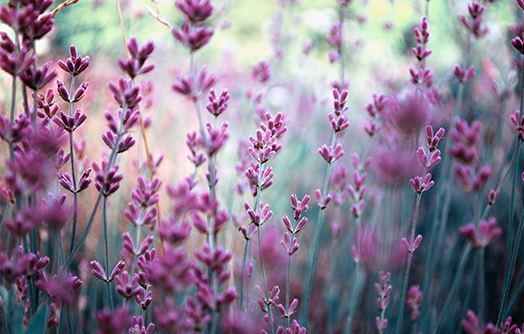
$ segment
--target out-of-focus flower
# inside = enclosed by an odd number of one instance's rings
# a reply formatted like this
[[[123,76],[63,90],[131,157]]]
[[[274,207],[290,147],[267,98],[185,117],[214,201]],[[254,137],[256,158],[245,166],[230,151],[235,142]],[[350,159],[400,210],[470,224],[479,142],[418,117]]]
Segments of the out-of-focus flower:
[[[209,0],[176,0],[175,5],[192,23],[196,23],[204,21],[211,16],[213,10],[213,6],[211,4]]]
[[[486,221],[482,220],[476,227],[474,224],[470,223],[463,227],[461,227],[459,231],[462,237],[471,242],[472,246],[478,248],[483,248],[490,244],[494,240],[498,238],[502,233],[502,229],[497,226],[496,218],[492,217]]]
[[[413,136],[426,126],[431,114],[431,107],[429,103],[422,94],[410,93],[401,98],[391,98],[388,104],[387,113],[387,118],[401,134],[407,137]]]
[[[201,48],[207,44],[210,40],[214,32],[212,28],[205,26],[192,27],[188,21],[184,20],[182,24],[181,28],[175,27],[171,30],[174,37],[188,48],[193,52]]]
[[[268,81],[270,79],[272,74],[271,69],[269,63],[265,60],[263,59],[258,62],[253,65],[252,64],[251,72],[251,76],[256,80],[263,83]]]

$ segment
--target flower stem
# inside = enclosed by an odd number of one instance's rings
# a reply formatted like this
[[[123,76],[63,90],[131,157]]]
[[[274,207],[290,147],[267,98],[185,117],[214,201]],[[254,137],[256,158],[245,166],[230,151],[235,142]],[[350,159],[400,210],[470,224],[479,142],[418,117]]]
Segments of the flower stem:
[[[523,210],[517,233],[516,241],[514,247],[514,249],[511,258],[511,263],[509,268],[509,272],[507,273],[504,286],[504,290],[502,302],[497,321],[497,327],[501,323],[506,315],[506,307],[508,299],[512,278],[515,265],[519,250],[524,224],[524,210]],[[509,258],[510,253],[508,253]]]
[[[249,241],[250,240],[246,240],[243,256],[242,265],[241,277],[240,286],[240,311],[244,311],[243,307],[244,297],[244,282],[246,266],[247,256]]]
[[[400,310],[397,323],[397,328],[396,333],[399,334],[402,328],[403,317],[408,284],[414,249],[411,249],[408,254],[408,258],[405,275],[404,277],[403,288],[401,296],[400,305]],[[411,231],[410,240],[410,247],[412,247],[415,239],[415,233],[422,193],[417,194],[415,210]]]
[[[69,253],[70,255],[74,247],[76,230],[77,223],[78,209],[78,196],[76,179],[75,166],[74,152],[73,145],[73,131],[69,132],[70,152],[71,174],[73,185],[73,197],[74,201],[73,214],[73,224],[72,228],[71,237],[70,249]],[[70,90],[70,95],[72,96],[74,91],[75,81],[76,75],[72,75]],[[69,116],[73,116],[72,115],[73,104],[71,100],[69,103]]]
[[[462,258],[460,263],[458,272],[456,274],[450,291],[446,299],[441,316],[438,323],[435,327],[432,333],[437,334],[441,324],[449,308],[449,305],[457,287],[458,287],[458,283],[460,279],[465,268],[466,263],[472,248],[470,242],[464,247]]]
[[[321,237],[324,220],[324,212],[326,208],[321,208],[319,211],[317,227],[316,226],[315,238],[309,267],[309,271],[305,303],[305,310],[303,322],[306,328],[308,327],[309,313],[309,306],[316,264],[318,253],[318,249]],[[328,163],[325,177],[323,187],[322,196],[326,197],[328,195],[329,187],[329,181],[331,176],[332,168],[332,163]],[[331,145],[331,149],[335,146],[337,135],[334,131],[332,138]]]
[[[104,233],[105,251],[105,255],[106,273],[110,273],[109,257],[108,240],[107,217],[107,197],[104,197],[103,204],[103,217]],[[110,281],[106,281],[106,285],[108,293],[107,297],[108,299],[108,303],[112,312],[114,312],[113,298],[112,295],[111,285]]]

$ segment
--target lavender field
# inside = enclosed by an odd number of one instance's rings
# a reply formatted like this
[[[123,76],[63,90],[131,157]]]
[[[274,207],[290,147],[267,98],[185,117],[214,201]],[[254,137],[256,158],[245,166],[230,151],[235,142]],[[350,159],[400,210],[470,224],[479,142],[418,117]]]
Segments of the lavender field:
[[[524,223],[524,63],[524,0],[449,1],[421,0],[118,0],[105,2],[98,0],[3,0],[0,6],[0,328],[4,334],[83,333],[116,334],[186,333],[229,334],[379,333],[412,334],[515,334],[524,332],[524,251],[521,246]]]

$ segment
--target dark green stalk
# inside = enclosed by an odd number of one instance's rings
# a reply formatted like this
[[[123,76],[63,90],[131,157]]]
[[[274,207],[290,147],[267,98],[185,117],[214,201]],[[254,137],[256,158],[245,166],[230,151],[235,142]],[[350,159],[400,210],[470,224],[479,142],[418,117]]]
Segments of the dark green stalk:
[[[97,211],[101,198],[103,195],[104,189],[101,189],[98,196],[94,207],[87,225],[78,243],[70,253],[65,263],[64,268],[68,268],[71,263],[74,256],[79,249],[87,237]],[[108,165],[105,174],[113,166],[116,161],[117,155],[118,155],[117,148],[122,138],[123,134],[123,125],[121,121],[120,126],[115,143],[108,160]],[[127,105],[124,103],[121,110],[127,110]]]
[[[349,299],[349,311],[347,324],[346,329],[346,334],[351,334],[352,325],[354,317],[354,312],[358,303],[358,301],[363,282],[365,281],[360,269],[359,263],[357,263],[355,267],[355,284],[352,292]]]
[[[405,302],[407,291],[409,277],[414,249],[408,250],[408,258],[404,280],[400,303],[400,310],[397,323],[397,328],[396,333],[399,334],[402,328],[403,316],[404,312]],[[410,247],[412,247],[415,239],[415,233],[419,210],[422,193],[417,194],[415,210],[411,231],[410,242]]]
[[[449,206],[443,204],[447,203],[451,195],[450,191],[448,189],[448,178],[450,170],[450,154],[443,154],[442,165],[442,174],[437,183],[437,197],[431,226],[430,243],[427,261],[427,267],[424,279],[423,288],[423,296],[425,296],[422,303],[421,312],[421,323],[427,325],[428,323],[426,316],[430,314],[428,308],[430,304],[429,291],[430,280],[433,274],[435,253],[439,247],[441,233],[437,233],[439,214],[442,214],[442,219],[447,221],[447,217]],[[447,131],[451,128],[454,120],[458,114],[460,109],[461,103],[464,93],[464,84],[461,83],[459,89],[456,107]],[[444,149],[448,149],[448,140],[449,136],[445,136],[441,142],[444,146]],[[444,225],[440,228],[445,229]],[[446,209],[441,211],[442,207]]]
[[[515,265],[519,250],[524,224],[524,210],[523,210],[517,233],[516,241],[514,247],[513,253],[511,257],[511,263],[509,268],[509,272],[507,273],[504,288],[503,298],[497,322],[497,326],[499,325],[506,315],[506,306],[509,294],[513,273]],[[510,253],[508,253],[509,258]]]
[[[464,300],[462,308],[461,309],[460,308],[459,319],[463,319],[465,317],[467,310],[469,307],[469,302],[470,302],[473,289],[475,281],[475,279],[478,267],[479,258],[478,255],[475,259],[471,277],[472,277],[471,282],[468,287],[466,294],[466,298]],[[456,334],[461,334],[462,330],[461,321],[458,321],[457,332]]]
[[[104,197],[103,204],[103,219],[104,231],[105,251],[105,255],[106,273],[110,273],[109,257],[108,240],[107,217],[107,197]],[[112,293],[111,285],[110,281],[106,281],[106,285],[108,294],[107,296],[109,305],[112,312],[114,312],[114,307]]]
[[[478,285],[478,314],[479,318],[483,320],[485,315],[485,264],[484,266],[485,260],[484,261],[485,253],[485,247],[478,249],[478,258],[476,264],[478,261],[479,270],[478,274],[475,272],[473,272],[473,277],[477,276],[479,280]],[[477,267],[475,264],[475,269]]]
[[[288,255],[287,274],[286,293],[286,303],[285,305],[287,313],[289,311],[290,299],[290,286],[291,266],[291,255]],[[292,328],[290,323],[291,321],[290,317],[286,317],[286,324],[288,328]],[[292,241],[294,236],[292,236],[291,239]]]
[[[80,248],[83,243],[87,237],[88,234],[95,217],[98,207],[98,206],[103,195],[103,190],[101,190],[98,196],[94,207],[87,225],[78,243],[70,254],[64,264],[64,268],[69,268],[74,256]]]
[[[60,229],[57,229],[56,232],[56,236],[58,240],[59,250],[58,250],[60,258],[60,261],[63,265],[64,261],[64,251],[63,246]]]
[[[459,267],[459,269],[455,276],[450,292],[449,292],[445,302],[441,316],[438,323],[432,332],[433,334],[437,334],[441,324],[449,308],[449,305],[457,287],[460,279],[462,275],[465,268],[466,263],[472,248],[470,242],[464,247],[462,258]]]
[[[319,211],[316,230],[312,256],[310,262],[307,288],[306,293],[305,306],[305,310],[303,322],[306,328],[308,327],[309,313],[309,308],[310,298],[316,264],[318,253],[318,249],[321,237],[324,220],[324,212],[326,208],[321,208]],[[332,170],[332,163],[328,163],[328,164],[324,181],[323,188],[322,196],[327,196],[329,189],[329,182]],[[335,131],[332,137],[331,146],[329,146],[333,148],[335,144],[337,135]]]
[[[73,185],[73,190],[74,188],[73,195],[74,202],[73,211],[73,223],[71,237],[70,249],[69,253],[70,255],[74,247],[76,230],[77,223],[78,209],[78,192],[76,180],[75,165],[74,161],[73,136],[73,131],[69,132],[70,152],[71,174]],[[71,80],[70,91],[70,96],[72,96],[74,91],[75,80],[76,76],[73,75]],[[73,102],[69,100],[69,116],[72,116]]]
[[[58,334],[62,334],[63,318],[64,308],[63,304],[60,310],[60,317],[58,327]]]
[[[497,326],[500,324],[504,315],[508,296],[510,288],[513,271],[514,261],[516,260],[517,254],[511,255],[512,241],[511,237],[514,230],[514,219],[515,191],[517,180],[519,177],[520,149],[522,141],[518,133],[519,138],[516,148],[516,158],[514,164],[514,168],[515,172],[512,187],[510,210],[510,217],[508,229],[508,237],[507,258],[505,274],[505,280],[503,298],[497,321]],[[520,75],[521,92],[520,101],[520,112],[523,113],[524,101],[524,67],[523,65]],[[518,251],[522,226],[522,219],[524,219],[524,211],[520,222],[515,249]],[[510,265],[510,255],[512,259]],[[516,121],[520,123],[520,120]]]

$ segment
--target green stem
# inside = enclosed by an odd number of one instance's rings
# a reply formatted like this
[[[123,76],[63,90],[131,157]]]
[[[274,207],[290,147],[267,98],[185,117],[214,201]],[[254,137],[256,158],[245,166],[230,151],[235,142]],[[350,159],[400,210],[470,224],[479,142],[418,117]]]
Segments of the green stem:
[[[520,148],[522,141],[519,135],[518,143],[516,147],[516,158],[514,164],[514,168],[515,172],[513,181],[510,207],[510,217],[508,231],[508,245],[507,252],[508,256],[506,265],[505,280],[503,298],[497,321],[497,326],[500,324],[503,318],[504,314],[512,278],[514,262],[518,254],[513,253],[511,263],[510,260],[512,241],[511,237],[514,229],[514,209],[515,191],[517,180],[519,177],[519,171],[518,167],[520,162]],[[520,75],[521,92],[520,101],[520,112],[523,113],[524,101],[524,67],[523,65]],[[522,226],[522,221],[524,218],[524,210],[523,214],[517,235],[517,243],[514,248],[518,251]],[[524,54],[522,58],[524,61]]]
[[[485,248],[480,248],[478,251],[478,259],[477,261],[479,265],[479,270],[478,274],[474,272],[472,277],[478,276],[479,281],[478,284],[478,312],[479,319],[483,320],[485,316],[485,267],[484,262]]]
[[[472,248],[469,242],[464,249],[462,258],[460,263],[458,272],[455,276],[450,292],[449,292],[445,302],[441,316],[437,325],[434,329],[432,333],[437,334],[441,324],[449,308],[449,305],[457,287],[460,279],[465,268],[466,263]]]
[[[399,334],[402,328],[403,317],[406,297],[410,271],[412,262],[413,253],[415,249],[408,250],[408,258],[404,280],[400,303],[400,310],[397,323],[397,329],[396,333]],[[417,194],[415,210],[411,231],[410,242],[409,246],[412,247],[415,239],[415,233],[422,193]]]
[[[349,312],[347,325],[346,329],[346,333],[351,334],[352,325],[354,317],[354,312],[358,303],[358,301],[363,282],[365,281],[363,276],[360,271],[360,267],[357,262],[355,269],[355,283],[354,288],[350,296],[349,301]]]
[[[269,301],[269,292],[268,288],[266,275],[264,267],[262,258],[261,245],[261,230],[259,227],[257,230],[258,245],[259,251],[259,258],[261,270],[262,275],[265,288],[266,300],[267,301]],[[271,306],[270,305],[266,303],[267,311],[268,315],[269,323],[270,334],[274,334],[274,324],[273,322]]]
[[[74,188],[73,195],[74,202],[73,211],[73,223],[71,237],[70,250],[70,254],[74,247],[76,230],[77,225],[78,207],[78,198],[76,178],[75,167],[74,151],[73,146],[73,131],[69,132],[70,152],[71,174],[73,185],[73,190]],[[70,91],[70,96],[73,96],[75,81],[76,76],[73,75],[71,81]],[[72,116],[73,104],[70,100],[69,105],[69,116]]]
[[[428,321],[429,312],[428,308],[430,304],[429,292],[430,282],[435,265],[435,252],[440,248],[436,246],[440,244],[440,233],[437,233],[439,215],[440,213],[443,220],[447,220],[449,205],[442,205],[447,203],[451,195],[450,191],[447,191],[448,185],[448,178],[450,170],[449,166],[450,162],[450,155],[444,153],[442,163],[442,174],[437,183],[437,198],[431,226],[430,243],[427,261],[427,267],[424,279],[423,288],[423,296],[425,296],[422,303],[421,312],[421,323],[427,327],[429,322]],[[454,120],[459,113],[460,108],[464,93],[464,83],[460,84],[456,107],[447,131],[452,127]],[[440,140],[444,147],[443,151],[448,148],[448,140],[449,136],[445,136],[444,141]]]
[[[69,255],[66,261],[65,260],[64,268],[68,268],[70,265],[72,261],[74,256],[80,248],[83,243],[87,237],[88,234],[95,217],[100,201],[102,197],[103,191],[100,191],[98,196],[94,207],[87,225],[78,243],[73,250]]]
[[[315,239],[312,254],[309,267],[309,271],[305,303],[305,310],[303,322],[306,328],[308,327],[309,313],[309,308],[311,293],[312,288],[317,257],[318,257],[318,249],[321,238],[322,233],[322,229],[324,221],[324,212],[326,208],[321,208],[319,211],[317,227],[316,226]],[[322,195],[324,198],[328,195],[329,187],[329,183],[332,170],[332,163],[328,163],[326,174],[324,179]],[[333,132],[330,148],[334,148],[336,142],[337,134],[336,132]]]
[[[56,236],[58,240],[59,248],[60,263],[64,264],[64,252],[60,229],[57,229],[56,232]]]
[[[524,224],[524,210],[523,210],[517,233],[516,241],[514,247],[513,253],[511,257],[511,262],[510,266],[509,271],[506,276],[506,277],[502,302],[497,321],[497,327],[501,323],[506,315],[506,306],[509,294],[513,273],[515,265],[519,250]],[[510,252],[507,256],[509,257]]]
[[[104,230],[105,252],[105,257],[106,273],[110,273],[109,257],[108,240],[107,217],[107,197],[104,197],[103,204],[103,220]],[[114,312],[114,307],[112,294],[111,285],[110,281],[106,281],[108,303],[112,312]]]
[[[242,265],[241,277],[240,286],[240,311],[244,311],[243,307],[244,295],[244,282],[246,266],[247,258],[247,254],[248,250],[249,240],[246,240],[243,256]]]

